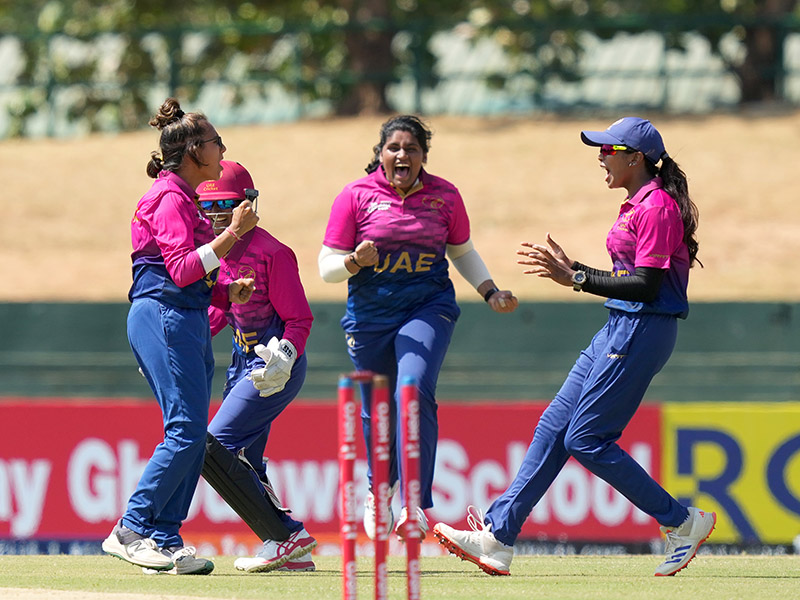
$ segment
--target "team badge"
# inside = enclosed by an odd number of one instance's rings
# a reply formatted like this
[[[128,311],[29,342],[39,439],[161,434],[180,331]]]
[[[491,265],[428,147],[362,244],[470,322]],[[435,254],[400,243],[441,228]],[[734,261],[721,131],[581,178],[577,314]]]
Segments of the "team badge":
[[[427,197],[422,199],[422,204],[432,210],[439,210],[443,206],[445,202],[442,198],[435,198]]]
[[[255,272],[252,266],[246,265],[241,265],[238,271],[238,278],[250,278],[255,279]]]

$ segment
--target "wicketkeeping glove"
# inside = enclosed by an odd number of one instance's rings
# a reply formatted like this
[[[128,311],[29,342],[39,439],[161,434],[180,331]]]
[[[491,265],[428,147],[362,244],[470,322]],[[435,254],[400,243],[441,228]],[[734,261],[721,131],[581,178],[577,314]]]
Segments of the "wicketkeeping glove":
[[[283,339],[279,341],[276,337],[272,337],[266,346],[259,344],[254,348],[255,353],[264,360],[265,364],[264,368],[254,369],[249,376],[255,388],[259,390],[259,396],[268,397],[282,390],[291,376],[291,371],[296,359],[297,353],[296,349],[290,340]]]

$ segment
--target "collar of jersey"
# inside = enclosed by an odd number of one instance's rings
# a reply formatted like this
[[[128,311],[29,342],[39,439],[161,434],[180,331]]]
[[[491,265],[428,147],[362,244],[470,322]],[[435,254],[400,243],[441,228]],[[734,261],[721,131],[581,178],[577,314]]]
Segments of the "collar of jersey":
[[[637,205],[651,192],[656,189],[661,189],[663,185],[661,178],[655,177],[639,189],[633,197],[625,199],[622,204]]]
[[[412,194],[422,189],[423,188],[423,184],[420,178],[418,177],[413,186],[406,192],[404,192],[398,188],[394,186],[394,184],[390,182],[389,184],[398,194],[403,200]]]
[[[423,181],[424,169],[421,169],[417,179],[410,189],[406,193],[399,189],[391,182],[387,179],[382,166],[378,170],[380,173],[380,179],[400,196],[401,200],[403,200],[414,193],[420,190],[424,187]]]

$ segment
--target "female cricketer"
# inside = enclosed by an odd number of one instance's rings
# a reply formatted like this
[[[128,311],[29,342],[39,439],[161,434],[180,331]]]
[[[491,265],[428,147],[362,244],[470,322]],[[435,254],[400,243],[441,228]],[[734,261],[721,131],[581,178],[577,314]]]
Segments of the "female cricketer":
[[[234,247],[221,261],[219,281],[224,284],[245,276],[254,280],[255,290],[249,302],[243,305],[232,304],[226,312],[212,306],[210,310],[212,336],[228,326],[233,330],[233,352],[223,392],[223,402],[207,429],[227,450],[244,459],[261,483],[269,485],[263,459],[272,422],[298,394],[304,382],[307,365],[305,349],[313,318],[299,275],[297,260],[293,251],[260,226],[256,227],[238,238]],[[273,539],[266,539],[256,556],[236,559],[235,568],[249,572],[266,572],[274,570],[309,571],[315,568],[309,552],[318,544],[301,523],[293,519],[284,511],[277,511],[290,536],[279,543]],[[216,235],[223,235],[230,226],[236,208],[258,194],[250,174],[240,163],[222,160],[222,176],[217,180],[207,181],[197,188],[200,205],[212,221]]]
[[[389,376],[393,421],[390,481],[393,493],[400,478],[396,449],[402,447],[399,431],[399,383],[411,376],[419,386],[421,509],[433,507],[432,487],[438,432],[435,392],[438,376],[459,312],[448,270],[448,256],[462,276],[473,285],[492,310],[501,313],[513,312],[519,303],[509,290],[499,291],[470,239],[469,221],[462,197],[454,185],[425,171],[431,132],[417,116],[403,115],[389,119],[382,125],[372,161],[366,168],[368,175],[347,185],[334,201],[318,262],[321,275],[326,282],[348,281],[346,312],[341,321],[349,354],[355,368]],[[366,498],[364,524],[368,536],[375,536],[374,496],[370,490]],[[362,402],[362,423],[365,440],[370,449],[370,406]],[[401,537],[408,514],[404,507],[394,531]],[[428,525],[422,510],[416,517],[424,538]]]
[[[169,97],[149,124],[160,130],[160,157],[154,151],[146,171],[156,181],[139,201],[131,224],[133,276],[129,297],[131,304],[127,323],[128,339],[140,368],[157,399],[163,415],[164,440],[156,448],[127,504],[126,511],[102,546],[105,552],[152,571],[169,571],[176,574],[206,574],[215,568],[210,560],[197,558],[193,547],[185,547],[179,529],[188,512],[203,463],[214,362],[207,310],[212,300],[220,306],[247,301],[252,293],[252,279],[244,278],[216,285],[220,258],[233,248],[235,241],[255,226],[258,218],[249,202],[237,208],[229,233],[215,239],[211,226],[195,202],[195,189],[202,181],[219,178],[225,147],[213,125],[200,113],[184,113],[176,99]]]
[[[655,570],[655,575],[673,575],[686,566],[715,527],[716,514],[681,505],[617,444],[623,430],[636,411],[652,378],[665,365],[675,345],[678,319],[688,316],[687,289],[689,270],[696,260],[698,245],[695,236],[698,212],[689,196],[686,176],[665,150],[661,135],[648,120],[626,116],[602,131],[582,131],[583,143],[599,148],[599,160],[608,188],[624,188],[628,194],[608,235],[607,246],[613,266],[609,272],[571,261],[548,233],[546,245],[523,243],[518,262],[531,268],[524,272],[547,278],[578,291],[608,297],[609,320],[580,355],[561,388],[540,419],[525,458],[510,486],[490,507],[485,515],[469,513],[468,519],[473,531],[460,531],[439,522],[433,533],[453,554],[477,564],[485,573],[508,575],[515,541],[525,520],[571,456],[660,523],[667,538],[667,557]]]

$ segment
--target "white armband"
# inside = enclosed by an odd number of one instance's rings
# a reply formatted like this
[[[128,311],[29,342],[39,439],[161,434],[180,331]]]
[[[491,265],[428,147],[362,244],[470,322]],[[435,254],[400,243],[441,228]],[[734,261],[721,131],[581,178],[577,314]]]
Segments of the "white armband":
[[[492,278],[485,264],[475,249],[471,239],[463,244],[457,245],[447,245],[446,252],[458,272],[476,289],[484,282]]]
[[[215,269],[220,267],[221,263],[214,251],[208,243],[196,249],[206,273],[209,273]]]
[[[345,281],[355,274],[347,270],[345,263],[347,256],[350,252],[334,249],[323,245],[318,257],[319,272],[323,280],[330,283],[336,283]]]

